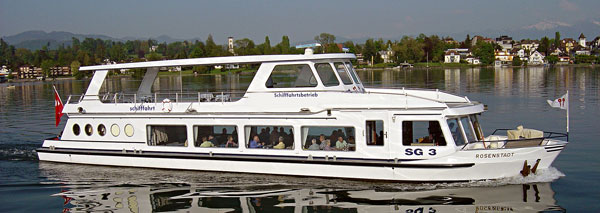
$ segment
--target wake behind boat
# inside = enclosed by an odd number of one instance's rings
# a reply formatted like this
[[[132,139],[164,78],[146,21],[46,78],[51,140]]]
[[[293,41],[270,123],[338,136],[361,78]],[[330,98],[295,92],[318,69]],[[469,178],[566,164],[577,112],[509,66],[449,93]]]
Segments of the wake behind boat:
[[[314,54],[308,49],[305,55],[236,56],[129,63],[82,67],[80,71],[95,71],[86,93],[80,97],[70,96],[61,112],[69,117],[61,137],[46,140],[38,151],[39,160],[72,163],[137,167],[234,172],[397,181],[459,181],[502,178],[520,175],[526,176],[540,169],[547,169],[568,142],[557,139],[567,134],[519,128],[514,130],[501,129],[488,136],[484,136],[478,116],[485,111],[483,104],[437,90],[364,88],[350,61],[356,57],[352,54]],[[191,92],[167,93],[151,90],[160,67],[226,65],[258,64],[259,68],[245,93],[195,91]],[[131,69],[146,68],[145,75],[136,94],[99,93],[106,90],[105,79],[109,70]]]

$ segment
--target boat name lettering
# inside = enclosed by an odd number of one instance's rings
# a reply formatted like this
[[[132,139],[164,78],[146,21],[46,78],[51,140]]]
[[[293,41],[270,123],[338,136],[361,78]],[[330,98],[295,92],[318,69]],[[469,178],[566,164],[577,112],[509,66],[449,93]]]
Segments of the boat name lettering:
[[[428,212],[427,210],[426,212],[427,208],[426,210],[424,207],[421,207],[413,209],[408,209],[404,212],[409,213],[435,213],[438,211],[435,208],[431,207],[428,208]]]
[[[306,92],[308,93],[300,92],[291,92],[293,93],[285,92],[277,92],[279,93],[274,93],[274,97],[279,98],[284,98],[288,97],[292,98],[299,97],[297,98],[314,97],[318,97],[318,93],[314,92]]]
[[[155,107],[154,106],[150,106],[138,105],[140,106],[136,106],[130,107],[130,111],[154,111],[155,109]]]
[[[481,211],[493,211],[498,212],[496,211],[506,212],[510,212],[514,211],[512,207],[506,206],[476,206],[476,212]]]
[[[422,149],[418,148],[417,148],[413,150],[412,148],[408,148],[406,149],[405,150],[405,155],[416,155],[420,156],[424,154]],[[433,156],[437,154],[436,151],[436,149],[429,149],[427,154]]]
[[[513,156],[515,154],[513,153],[495,153],[491,154],[476,154],[475,157],[478,158],[508,158]]]

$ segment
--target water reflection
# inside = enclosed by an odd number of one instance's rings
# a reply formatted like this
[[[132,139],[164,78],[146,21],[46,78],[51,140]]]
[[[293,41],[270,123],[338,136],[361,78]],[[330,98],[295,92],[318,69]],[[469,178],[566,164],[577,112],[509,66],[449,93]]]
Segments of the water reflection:
[[[150,169],[126,168],[80,165],[71,165],[40,162],[40,173],[51,182],[59,182],[65,185],[52,196],[63,197],[65,209],[75,212],[103,211],[124,212],[177,211],[264,212],[309,212],[322,211],[345,212],[388,212],[392,211],[409,212],[496,212],[500,211],[515,212],[557,210],[563,209],[555,204],[550,183],[534,183],[514,185],[474,186],[464,183],[458,185],[444,184],[386,183],[353,181],[341,182],[334,180],[315,178],[304,178],[207,172],[179,171],[169,171]]]

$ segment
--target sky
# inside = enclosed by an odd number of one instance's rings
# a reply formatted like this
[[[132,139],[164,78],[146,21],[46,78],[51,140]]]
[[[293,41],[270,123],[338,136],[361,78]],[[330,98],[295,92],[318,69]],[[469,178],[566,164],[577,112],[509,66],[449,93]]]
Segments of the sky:
[[[367,1],[343,0],[304,0],[300,1],[280,0],[217,0],[213,1],[187,0],[160,1],[156,0],[135,1],[131,0],[0,0],[0,36],[9,36],[30,30],[57,31],[65,31],[80,34],[100,34],[118,38],[129,37],[157,37],[163,35],[182,39],[205,38],[211,33],[217,42],[224,42],[228,36],[263,41],[265,36],[269,36],[272,43],[280,41],[281,36],[288,35],[292,41],[306,41],[323,32],[350,39],[367,38],[396,38],[406,35],[417,35],[421,33],[438,35],[477,32],[528,29],[551,29],[558,26],[568,26],[585,21],[600,29],[600,0],[438,0],[371,0]]]

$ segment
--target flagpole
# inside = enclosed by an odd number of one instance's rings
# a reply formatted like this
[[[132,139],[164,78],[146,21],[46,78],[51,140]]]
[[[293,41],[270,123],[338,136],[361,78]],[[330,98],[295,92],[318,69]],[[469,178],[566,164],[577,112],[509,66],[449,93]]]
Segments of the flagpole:
[[[570,103],[569,98],[569,94],[567,89],[566,94],[566,102],[567,100],[566,109],[566,127],[567,139],[567,143],[569,140],[569,108],[570,106],[569,101]]]

